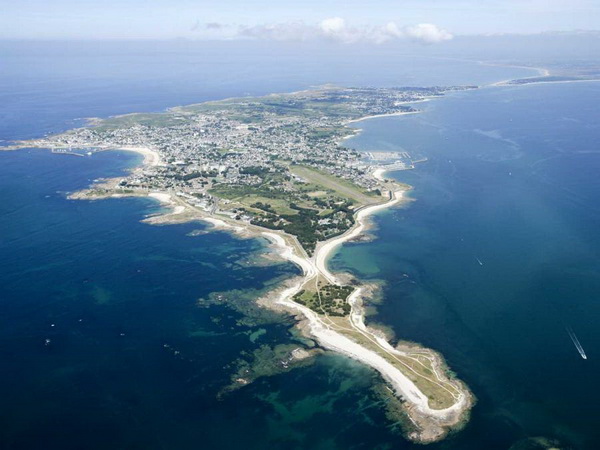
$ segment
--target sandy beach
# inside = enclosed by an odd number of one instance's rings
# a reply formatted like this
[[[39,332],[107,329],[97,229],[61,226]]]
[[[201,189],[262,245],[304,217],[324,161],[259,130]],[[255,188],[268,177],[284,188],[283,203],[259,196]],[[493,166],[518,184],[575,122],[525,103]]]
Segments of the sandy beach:
[[[159,192],[153,192],[148,194],[148,196],[157,200],[163,205],[171,207],[173,211],[167,215],[175,215],[182,214],[185,210],[185,206],[181,205],[176,205],[172,198],[170,194]]]
[[[524,83],[517,84],[509,82],[513,80],[508,80],[492,84],[491,87],[515,87],[536,85],[549,84],[562,84],[579,83],[600,82],[600,79],[576,79],[572,80],[561,80],[543,81],[539,81]]]
[[[403,198],[403,191],[396,191],[388,202],[363,208],[356,215],[356,225],[344,234],[325,242],[317,248],[312,258],[299,256],[279,233],[263,232],[262,234],[274,243],[283,258],[298,265],[303,273],[303,277],[294,285],[278,293],[275,303],[302,314],[307,319],[309,332],[323,347],[355,359],[375,369],[388,381],[395,391],[423,415],[447,421],[451,421],[460,416],[470,400],[465,394],[456,395],[456,401],[451,407],[444,409],[434,409],[429,406],[429,399],[405,374],[380,355],[336,331],[314,311],[292,300],[293,296],[308,282],[321,275],[334,284],[339,282],[335,275],[327,269],[327,260],[334,250],[345,242],[356,237],[362,233],[371,214],[398,204]],[[377,345],[389,353],[401,355],[404,354],[396,349],[379,334],[367,328],[361,308],[355,307],[364,290],[359,286],[347,301],[353,306],[350,319],[352,326],[375,341]],[[444,375],[440,373],[434,373],[440,381]]]
[[[120,147],[116,150],[132,151],[141,154],[144,158],[144,165],[151,166],[157,166],[161,164],[161,159],[159,153],[148,148],[142,147],[127,146],[125,147]]]
[[[374,178],[378,179],[378,180],[382,181],[384,180],[384,176],[387,171],[387,169],[383,168],[377,168],[372,174]]]
[[[358,236],[364,231],[368,216],[376,212],[393,206],[399,203],[403,198],[404,191],[395,191],[391,200],[385,203],[364,207],[357,212],[355,220],[356,220],[355,226],[342,235],[325,242],[320,245],[315,252],[314,258],[317,269],[323,276],[333,283],[341,283],[327,268],[327,260],[336,248],[346,242]]]
[[[349,120],[347,123],[353,123],[360,122],[366,120],[381,118],[386,117],[399,116],[415,114],[419,113],[419,111],[407,111],[405,112],[400,112],[385,114],[372,115],[366,116],[356,119]],[[409,103],[416,103],[419,101],[415,101],[413,102],[406,102]],[[424,100],[426,99],[422,100],[420,101],[426,101]]]

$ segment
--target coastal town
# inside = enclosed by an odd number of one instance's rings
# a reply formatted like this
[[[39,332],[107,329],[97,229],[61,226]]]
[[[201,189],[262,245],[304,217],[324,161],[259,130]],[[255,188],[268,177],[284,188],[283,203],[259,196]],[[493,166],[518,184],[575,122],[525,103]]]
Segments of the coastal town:
[[[212,214],[224,215],[236,220],[286,232],[297,236],[305,250],[311,255],[317,243],[342,233],[353,225],[353,212],[362,205],[380,202],[383,197],[388,198],[394,185],[372,176],[377,169],[399,170],[413,167],[422,158],[407,153],[361,152],[343,146],[344,139],[352,136],[359,131],[346,125],[364,117],[415,113],[414,103],[452,91],[471,87],[429,88],[341,88],[326,86],[313,90],[251,98],[238,98],[173,108],[161,113],[127,115],[92,121],[89,126],[23,144],[54,149],[58,152],[96,151],[106,149],[147,149],[157,154],[156,164],[136,169],[116,183],[96,186],[90,193],[94,195],[102,194],[102,189],[123,194],[146,193],[154,191],[169,192],[191,205]]]

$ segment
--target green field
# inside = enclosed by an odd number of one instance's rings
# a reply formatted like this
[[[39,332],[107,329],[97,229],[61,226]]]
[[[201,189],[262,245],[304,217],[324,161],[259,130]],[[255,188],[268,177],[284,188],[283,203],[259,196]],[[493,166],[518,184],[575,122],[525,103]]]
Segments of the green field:
[[[293,166],[307,183],[294,182],[289,175],[279,172],[260,173],[264,181],[258,185],[246,185],[214,184],[208,192],[219,198],[229,200],[230,203],[221,202],[220,206],[231,210],[242,209],[254,216],[251,223],[265,228],[282,230],[296,237],[309,254],[313,251],[318,241],[322,241],[346,231],[354,222],[353,214],[356,206],[379,201],[380,196],[370,195],[349,183],[336,177],[305,167]]]
[[[362,205],[381,202],[381,197],[375,193],[366,191],[360,188],[348,181],[313,168],[299,165],[291,165],[289,168],[291,172],[309,182],[334,192],[341,197],[352,200]]]
[[[99,130],[125,128],[137,125],[160,127],[166,127],[178,125],[184,123],[185,119],[179,115],[168,113],[136,113],[134,114],[130,114],[112,117],[103,120],[94,128]]]

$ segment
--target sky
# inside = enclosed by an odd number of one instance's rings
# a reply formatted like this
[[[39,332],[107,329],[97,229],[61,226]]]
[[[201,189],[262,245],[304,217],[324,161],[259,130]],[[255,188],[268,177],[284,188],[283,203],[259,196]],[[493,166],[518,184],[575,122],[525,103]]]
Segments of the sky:
[[[0,0],[0,39],[211,39],[330,40],[345,43],[364,41],[379,43],[397,39],[418,41],[427,44],[449,40],[458,35],[515,33],[526,34],[554,31],[597,30],[600,26],[600,0],[304,0],[19,0]]]

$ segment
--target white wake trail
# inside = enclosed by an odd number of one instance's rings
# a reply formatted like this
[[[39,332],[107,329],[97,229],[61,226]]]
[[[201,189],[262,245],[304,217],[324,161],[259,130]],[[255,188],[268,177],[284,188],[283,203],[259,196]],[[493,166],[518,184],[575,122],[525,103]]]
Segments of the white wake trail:
[[[582,358],[586,360],[587,356],[577,337],[570,326],[569,326],[565,328],[574,345],[580,354]]]

